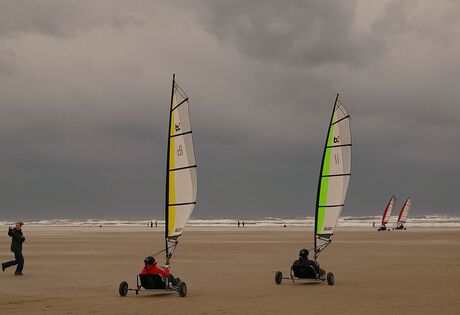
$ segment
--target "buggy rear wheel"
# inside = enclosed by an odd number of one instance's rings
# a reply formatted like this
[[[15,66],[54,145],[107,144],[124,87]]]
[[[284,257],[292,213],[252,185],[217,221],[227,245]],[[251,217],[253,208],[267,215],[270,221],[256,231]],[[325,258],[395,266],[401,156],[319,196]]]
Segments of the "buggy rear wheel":
[[[120,296],[124,297],[125,296],[127,295],[128,291],[128,283],[126,281],[122,281],[119,286],[119,292]]]
[[[187,294],[187,287],[186,283],[181,281],[182,282],[179,282],[177,286],[177,290],[179,294],[180,297],[185,297]]]
[[[327,279],[328,285],[332,286],[333,284],[334,286],[334,276],[332,272],[328,272],[330,273],[327,273]]]
[[[281,271],[277,271],[275,275],[275,282],[278,286],[279,285],[282,283],[282,273]]]

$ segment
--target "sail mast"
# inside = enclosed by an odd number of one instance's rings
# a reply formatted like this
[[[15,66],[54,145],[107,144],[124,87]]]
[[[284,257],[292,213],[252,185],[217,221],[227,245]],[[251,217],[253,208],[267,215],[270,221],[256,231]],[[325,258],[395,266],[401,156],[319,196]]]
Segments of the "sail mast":
[[[321,187],[321,181],[324,164],[324,161],[326,153],[326,148],[328,144],[328,140],[330,135],[331,126],[333,119],[338,99],[339,95],[338,93],[337,93],[332,112],[329,125],[328,124],[328,129],[324,148],[323,153],[319,176],[317,192],[316,206],[315,215],[314,241],[314,259],[316,260],[318,255],[317,250],[317,239],[316,235],[317,231],[318,219],[319,204]]]
[[[171,131],[172,113],[174,97],[175,78],[175,74],[173,74],[171,97],[169,111],[168,137],[167,146],[167,155],[166,174],[166,178],[165,201],[165,247],[166,263],[169,264],[169,250],[168,237],[169,215],[168,211],[169,201],[169,180],[170,158],[170,153]]]

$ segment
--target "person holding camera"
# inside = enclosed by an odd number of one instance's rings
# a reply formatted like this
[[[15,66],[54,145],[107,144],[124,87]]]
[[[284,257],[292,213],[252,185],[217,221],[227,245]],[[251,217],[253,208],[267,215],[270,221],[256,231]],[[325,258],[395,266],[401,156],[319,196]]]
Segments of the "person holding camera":
[[[14,252],[15,260],[3,263],[2,264],[2,271],[4,272],[9,267],[17,265],[15,273],[16,276],[23,276],[24,257],[22,253],[22,245],[26,238],[23,236],[22,227],[25,224],[22,222],[17,222],[14,227],[9,227],[8,235],[12,238],[11,247],[11,252]]]

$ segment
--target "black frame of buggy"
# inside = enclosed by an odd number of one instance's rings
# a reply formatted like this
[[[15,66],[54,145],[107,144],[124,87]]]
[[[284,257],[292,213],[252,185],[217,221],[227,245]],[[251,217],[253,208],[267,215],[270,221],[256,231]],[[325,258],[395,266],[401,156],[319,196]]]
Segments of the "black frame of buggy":
[[[177,282],[175,286],[170,285],[169,279],[167,277],[165,278],[157,274],[138,274],[136,278],[136,288],[129,288],[127,281],[122,281],[119,286],[119,294],[123,297],[127,295],[128,291],[134,291],[137,296],[141,291],[148,291],[152,292],[165,293],[178,292],[180,297],[185,297],[187,294],[187,287],[186,283],[180,280],[180,278],[176,278]]]
[[[296,266],[292,265],[290,271],[290,277],[283,277],[282,272],[278,270],[275,274],[275,283],[279,286],[282,282],[282,280],[291,280],[295,284],[296,282],[305,283],[319,283],[323,282],[327,280],[328,285],[334,285],[334,276],[332,272],[325,273],[321,275],[311,266]]]

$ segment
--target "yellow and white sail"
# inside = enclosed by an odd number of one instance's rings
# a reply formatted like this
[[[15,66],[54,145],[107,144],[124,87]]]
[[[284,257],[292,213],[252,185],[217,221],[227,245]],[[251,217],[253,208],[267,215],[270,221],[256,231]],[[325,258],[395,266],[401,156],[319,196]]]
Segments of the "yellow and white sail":
[[[167,168],[166,183],[165,236],[167,240],[177,240],[183,232],[188,220],[192,213],[197,200],[197,168],[194,151],[192,133],[189,114],[189,99],[185,92],[177,83],[174,76],[173,81],[168,138]]]

